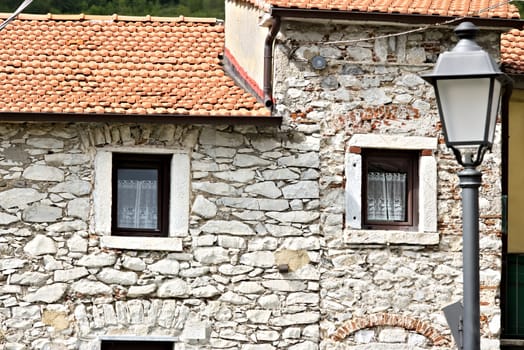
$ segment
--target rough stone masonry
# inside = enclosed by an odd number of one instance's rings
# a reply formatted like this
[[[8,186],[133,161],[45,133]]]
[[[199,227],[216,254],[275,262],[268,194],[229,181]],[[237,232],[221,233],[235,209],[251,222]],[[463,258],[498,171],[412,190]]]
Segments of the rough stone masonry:
[[[0,204],[2,225],[0,269],[3,280],[0,290],[3,346],[7,349],[97,349],[99,335],[167,336],[177,339],[177,348],[224,348],[267,349],[319,342],[319,265],[320,260],[318,164],[319,136],[309,135],[307,142],[295,143],[290,136],[272,128],[209,128],[138,125],[6,124],[1,126],[2,147]],[[106,249],[100,246],[100,235],[93,231],[92,196],[94,183],[93,162],[97,149],[118,145],[147,147],[152,152],[160,148],[190,149],[191,153],[191,205],[190,230],[180,237],[184,247],[177,252]],[[286,263],[291,271],[282,275],[275,267]]]
[[[432,88],[421,79],[419,75],[431,71],[439,53],[450,49],[456,42],[451,28],[430,28],[407,34],[402,26],[374,26],[370,24],[305,23],[283,22],[276,46],[276,91],[278,112],[286,116],[286,126],[291,130],[309,130],[320,134],[320,229],[322,239],[320,273],[321,349],[355,349],[382,348],[386,349],[423,348],[439,346],[450,348],[451,336],[440,308],[461,299],[462,289],[461,213],[456,160],[443,145]],[[427,236],[412,232],[386,232],[349,230],[346,224],[345,192],[353,180],[346,172],[345,156],[352,151],[350,142],[360,135],[386,136],[391,140],[402,140],[407,145],[416,137],[436,138],[439,147],[429,153],[437,161],[437,240],[429,242]],[[496,145],[483,164],[483,184],[480,195],[481,223],[480,259],[482,334],[482,349],[498,349],[500,328],[499,288],[501,255],[500,145]],[[498,57],[499,33],[482,32],[478,40],[480,45]],[[318,54],[328,60],[326,69],[314,70],[309,61]],[[425,331],[414,331],[413,322],[429,322]],[[438,335],[439,340],[427,335],[432,332]],[[384,142],[380,147],[389,148],[393,146]]]
[[[450,334],[440,309],[461,297],[461,227],[455,161],[442,145],[431,88],[417,76],[430,68],[438,52],[451,45],[449,30],[432,29],[413,34],[377,39],[372,37],[402,31],[398,27],[284,22],[276,45],[275,86],[278,113],[286,117],[282,127],[197,126],[64,123],[4,123],[0,125],[0,345],[3,349],[98,350],[101,338],[109,336],[157,337],[174,340],[174,349],[219,349],[270,350],[452,348]],[[345,226],[345,158],[351,138],[358,133],[434,137],[441,144],[432,154],[438,165],[438,241],[431,244],[410,236],[410,244],[376,242],[377,232],[362,231],[360,244],[355,242]],[[185,151],[190,157],[190,214],[187,232],[176,234],[182,245],[175,251],[108,248],[102,245],[103,235],[96,231],[93,203],[96,153],[108,148],[113,150],[138,148],[152,153],[168,150]],[[498,144],[483,164],[484,184],[481,193],[481,302],[483,349],[497,349],[501,317],[497,297],[500,280],[500,148]],[[307,61],[315,54],[326,56],[329,64],[324,71],[314,71]],[[484,47],[498,48],[498,35],[484,35]],[[322,42],[348,40],[346,44],[326,45]],[[144,240],[144,245],[154,245],[153,238]],[[366,243],[366,234],[375,237]],[[351,42],[364,37],[371,40]]]

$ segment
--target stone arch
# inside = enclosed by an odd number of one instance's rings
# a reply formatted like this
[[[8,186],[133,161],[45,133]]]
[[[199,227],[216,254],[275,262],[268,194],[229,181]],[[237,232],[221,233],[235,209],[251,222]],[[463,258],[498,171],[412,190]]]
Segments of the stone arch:
[[[413,331],[422,335],[429,339],[435,346],[445,346],[451,344],[450,338],[431,326],[429,322],[422,321],[415,317],[413,317],[388,313],[381,313],[377,314],[374,314],[357,317],[347,321],[336,330],[330,337],[332,341],[341,341],[356,331],[367,328],[371,328],[379,326],[383,326],[400,327],[410,331]]]

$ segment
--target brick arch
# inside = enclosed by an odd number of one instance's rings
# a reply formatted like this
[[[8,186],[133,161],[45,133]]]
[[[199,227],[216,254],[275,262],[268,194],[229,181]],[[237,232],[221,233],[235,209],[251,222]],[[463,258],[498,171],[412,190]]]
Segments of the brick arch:
[[[433,327],[427,322],[422,321],[414,317],[407,316],[388,313],[379,313],[360,317],[356,317],[347,321],[336,330],[330,337],[332,341],[341,341],[356,331],[367,328],[371,328],[379,326],[383,326],[400,327],[410,331],[413,331],[422,335],[429,339],[435,346],[445,346],[451,343],[449,336],[444,335]]]

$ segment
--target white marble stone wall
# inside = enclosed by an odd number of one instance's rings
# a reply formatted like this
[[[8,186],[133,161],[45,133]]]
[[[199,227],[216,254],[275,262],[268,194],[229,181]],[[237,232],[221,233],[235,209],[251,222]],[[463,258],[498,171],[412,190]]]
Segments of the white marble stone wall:
[[[142,125],[2,124],[0,132],[2,157],[0,161],[1,184],[0,197],[2,228],[0,236],[0,273],[0,343],[6,349],[99,349],[101,339],[116,337],[120,339],[173,339],[177,349],[229,348],[270,349],[291,347],[307,349],[319,342],[320,239],[319,217],[319,133],[281,133],[278,128],[232,127],[183,127]],[[98,154],[109,151],[134,151],[180,154],[181,149],[190,157],[190,182],[171,191],[190,191],[190,202],[185,209],[189,218],[186,231],[178,230],[172,238],[124,239],[110,236],[106,230],[98,230],[94,193],[101,198],[106,185],[96,189],[95,162]],[[278,265],[285,266],[287,272],[280,272]]]

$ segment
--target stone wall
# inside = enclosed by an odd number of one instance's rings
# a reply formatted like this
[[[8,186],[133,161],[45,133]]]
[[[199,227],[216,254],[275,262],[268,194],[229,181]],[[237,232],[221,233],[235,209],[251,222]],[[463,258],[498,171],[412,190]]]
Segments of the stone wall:
[[[283,348],[308,349],[319,342],[319,271],[320,255],[319,200],[319,144],[318,129],[280,133],[278,128],[232,127],[211,128],[138,125],[38,124],[3,124],[0,128],[2,157],[0,167],[2,178],[0,195],[1,223],[0,345],[6,349],[99,349],[101,337],[159,338],[176,341],[176,349],[201,349],[205,348],[253,350]],[[183,247],[178,252],[102,248],[100,234],[94,230],[93,213],[94,160],[97,150],[121,147],[149,147],[151,151],[170,148],[187,150],[191,155],[191,207],[189,232],[178,235]]]
[[[163,125],[3,123],[0,127],[0,304],[0,346],[6,349],[99,349],[101,338],[114,337],[129,339],[161,339],[175,341],[175,349],[227,349],[262,350],[452,348],[452,341],[441,308],[461,298],[461,217],[456,162],[442,144],[432,90],[418,76],[431,68],[438,53],[451,45],[451,30],[443,28],[370,40],[360,40],[403,31],[400,27],[284,22],[275,49],[275,89],[278,113],[286,118],[282,127],[226,126],[212,127]],[[417,232],[403,232],[410,244],[398,240],[379,242],[380,232],[350,230],[345,225],[345,158],[352,137],[357,134],[435,137],[440,146],[429,152],[438,163],[437,241],[418,239]],[[93,204],[95,158],[99,150],[136,148],[152,151],[181,150],[191,157],[190,196],[188,232],[177,232],[180,248],[147,250],[103,246],[105,236],[97,232]],[[500,318],[498,295],[500,276],[500,148],[498,144],[484,162],[484,184],[481,190],[481,308],[484,349],[497,349]],[[314,71],[308,60],[319,53],[328,59],[327,69]],[[488,32],[481,43],[490,48],[498,48],[498,34]],[[360,233],[360,244],[350,238]]]
[[[277,110],[286,118],[285,124],[290,129],[319,124],[321,133],[320,160],[320,223],[322,242],[320,305],[322,349],[388,349],[440,347],[451,348],[452,340],[441,308],[462,298],[461,213],[456,161],[443,144],[432,88],[420,78],[420,74],[430,73],[439,53],[451,48],[456,41],[451,28],[432,28],[401,34],[412,28],[353,24],[284,22],[276,44],[276,75],[275,90]],[[437,242],[430,243],[414,232],[400,232],[402,237],[410,236],[412,240],[405,243],[376,239],[387,235],[382,231],[350,230],[345,224],[344,192],[349,178],[345,171],[345,156],[349,151],[352,137],[357,134],[396,135],[407,144],[412,136],[438,139],[438,148],[430,152],[437,162]],[[480,259],[482,335],[483,349],[497,349],[500,326],[499,292],[501,253],[500,146],[496,145],[492,153],[487,155],[482,167],[484,183],[480,193],[481,219]],[[482,32],[478,40],[494,57],[498,57],[498,33]],[[326,68],[316,71],[310,64],[311,58],[319,54],[327,60]],[[373,322],[377,318],[397,321]],[[424,324],[425,331],[416,330]]]

